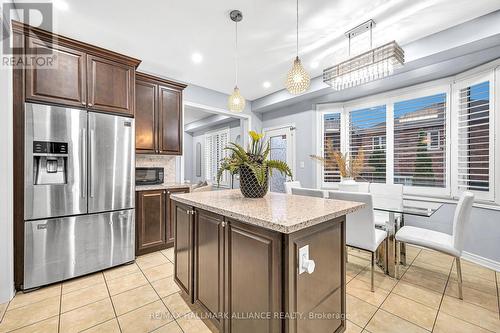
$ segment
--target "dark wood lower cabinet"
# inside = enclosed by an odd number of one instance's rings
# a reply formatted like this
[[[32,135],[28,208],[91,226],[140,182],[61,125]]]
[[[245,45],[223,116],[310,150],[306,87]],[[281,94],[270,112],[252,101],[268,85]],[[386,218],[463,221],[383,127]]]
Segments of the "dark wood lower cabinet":
[[[175,238],[174,247],[174,259],[175,263],[174,268],[174,279],[183,292],[187,294],[192,303],[193,301],[193,279],[194,265],[193,261],[194,243],[194,210],[190,207],[176,202],[174,205],[173,217]]]
[[[195,268],[194,289],[194,300],[213,318],[212,323],[217,327],[222,328],[222,323],[219,314],[223,312],[224,268],[224,224],[223,217],[206,211],[198,210],[195,216],[195,240],[194,249],[195,253],[194,264]]]
[[[136,255],[140,255],[160,250],[166,247],[166,240],[165,219],[166,215],[165,208],[166,190],[152,190],[150,191],[143,191],[137,192],[136,199]]]
[[[242,333],[250,333],[255,332],[268,333],[281,331],[281,320],[274,315],[281,313],[281,234],[232,220],[228,220],[225,236],[225,312],[231,314],[224,322],[225,332]],[[264,316],[260,318],[254,318],[254,316]]]
[[[174,239],[175,241],[174,232],[174,206],[173,202],[170,197],[173,194],[185,193],[189,193],[189,188],[173,188],[167,190],[166,205],[166,243],[167,247],[174,246]]]
[[[222,333],[281,333],[301,333],[305,332],[324,333],[339,333],[345,330],[345,252],[345,216],[289,234],[283,234],[185,205],[174,201],[175,245],[175,281],[188,297],[214,326]],[[298,274],[298,252],[303,245],[309,245],[310,258],[316,261],[316,270],[311,274]]]

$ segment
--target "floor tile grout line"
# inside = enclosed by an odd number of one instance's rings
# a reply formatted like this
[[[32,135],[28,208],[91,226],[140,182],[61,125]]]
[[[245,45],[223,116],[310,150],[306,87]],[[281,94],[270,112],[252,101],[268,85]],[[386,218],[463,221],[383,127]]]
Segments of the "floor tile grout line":
[[[363,328],[363,331],[367,331],[367,327],[373,318],[377,313],[377,312],[382,311],[386,312],[402,320],[420,328],[428,332],[430,332],[430,331],[418,324],[412,322],[406,319],[401,317],[398,315],[388,311],[382,308],[383,305],[389,296],[394,293],[396,295],[414,301],[414,300],[408,298],[393,292],[395,291],[394,290],[401,280],[403,276],[407,273],[408,269],[411,267],[422,250],[420,250],[410,263],[405,266],[408,266],[404,272],[398,280],[397,276],[395,279],[397,280],[396,284],[392,287],[390,291],[387,295],[383,302],[382,302]],[[436,314],[436,318],[437,317],[439,310]]]
[[[495,281],[497,288],[497,305],[499,316],[499,321],[500,319],[500,290],[498,276],[497,272],[495,272]]]
[[[7,303],[7,305],[4,312],[3,313],[0,319],[0,324],[1,324],[6,314],[12,300],[9,300]],[[15,298],[15,295],[14,296]]]
[[[443,302],[446,292],[451,277],[451,273],[453,269],[453,264],[457,263],[456,262],[456,259],[453,259],[452,265],[449,272],[447,281],[446,282],[445,287],[441,296],[441,299],[439,304],[437,313],[435,318],[433,324],[431,332],[433,332],[435,328],[437,322],[437,318],[438,318],[441,311],[441,306]]]
[[[182,328],[177,322],[177,320],[173,314],[171,312],[167,305],[163,299],[156,290],[149,279],[144,273],[141,268],[140,266],[139,269],[145,277],[148,282],[150,286],[154,291],[157,295],[162,303],[164,305],[168,312],[176,323],[180,328],[182,332],[184,332]],[[166,324],[159,327],[155,329],[155,330],[162,327],[167,325],[169,323],[166,323]],[[165,297],[165,298],[170,296],[171,295]],[[159,252],[163,255],[163,253]],[[170,261],[168,258],[166,259]]]
[[[49,319],[55,318],[57,316],[59,317],[59,315],[54,315],[55,316],[50,316],[32,323],[30,323],[26,325],[14,328],[7,331],[3,331],[3,333],[9,333],[14,332],[21,329],[37,324],[38,324]]]
[[[122,332],[122,329],[120,323],[118,319],[118,315],[117,315],[116,311],[110,291],[108,286],[106,277],[105,276],[103,272],[103,277],[107,292],[108,292],[108,296],[112,306],[116,321],[118,325],[120,332]]]
[[[58,327],[57,332],[59,333],[60,331],[61,321],[62,303],[62,299],[63,295],[62,292],[62,282],[60,285],[60,300],[59,305],[58,322]]]

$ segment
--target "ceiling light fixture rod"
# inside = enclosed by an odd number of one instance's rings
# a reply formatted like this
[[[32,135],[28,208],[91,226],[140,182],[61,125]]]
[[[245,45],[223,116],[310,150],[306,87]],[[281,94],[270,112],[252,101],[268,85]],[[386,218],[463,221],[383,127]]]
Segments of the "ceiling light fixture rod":
[[[345,35],[348,39],[348,50],[349,58],[351,55],[351,39],[360,35],[368,31],[370,32],[370,49],[374,48],[373,47],[372,38],[372,31],[376,24],[375,23],[371,18],[370,20],[366,21],[352,29],[348,30],[345,34]]]
[[[233,22],[235,22],[235,73],[236,71],[235,77],[235,81],[237,87],[238,81],[238,68],[239,70],[238,61],[238,22],[240,22],[243,18],[242,12],[238,10],[232,10],[230,13],[230,17]]]

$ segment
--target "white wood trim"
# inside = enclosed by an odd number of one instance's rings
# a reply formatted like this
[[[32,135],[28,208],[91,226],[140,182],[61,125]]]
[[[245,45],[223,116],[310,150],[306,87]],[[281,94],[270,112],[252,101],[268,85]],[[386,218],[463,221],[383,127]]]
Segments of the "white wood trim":
[[[463,251],[462,254],[461,258],[487,268],[491,269],[495,271],[500,272],[500,262],[495,261],[469,252]]]

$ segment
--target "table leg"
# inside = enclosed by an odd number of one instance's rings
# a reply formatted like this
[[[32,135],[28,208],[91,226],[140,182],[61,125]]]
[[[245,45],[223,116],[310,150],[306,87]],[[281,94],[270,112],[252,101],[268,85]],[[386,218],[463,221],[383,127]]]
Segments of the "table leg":
[[[401,243],[400,246],[400,264],[406,266],[406,245],[405,243]],[[401,214],[401,218],[399,227],[398,229],[404,226],[404,214]]]
[[[387,274],[392,277],[395,277],[396,272],[395,271],[395,259],[396,255],[395,242],[395,233],[397,225],[394,213],[390,211],[389,216],[389,221],[387,224],[387,235],[388,239],[387,246]]]

